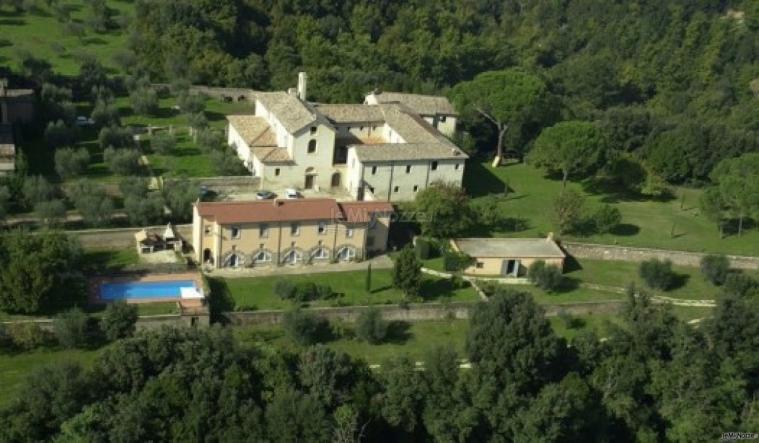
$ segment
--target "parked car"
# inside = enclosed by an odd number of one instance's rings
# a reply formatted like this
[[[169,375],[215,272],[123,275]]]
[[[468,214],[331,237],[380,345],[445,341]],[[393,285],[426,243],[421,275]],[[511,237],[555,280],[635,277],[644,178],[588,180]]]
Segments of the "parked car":
[[[285,195],[287,199],[296,199],[300,198],[298,191],[292,188],[289,188],[285,190]]]
[[[75,123],[76,125],[81,127],[86,126],[90,126],[94,124],[95,123],[93,119],[85,116],[78,116]]]
[[[276,194],[270,191],[266,190],[261,190],[263,191],[258,191],[256,194],[256,199],[259,200],[265,200],[272,199],[277,196],[276,195]]]

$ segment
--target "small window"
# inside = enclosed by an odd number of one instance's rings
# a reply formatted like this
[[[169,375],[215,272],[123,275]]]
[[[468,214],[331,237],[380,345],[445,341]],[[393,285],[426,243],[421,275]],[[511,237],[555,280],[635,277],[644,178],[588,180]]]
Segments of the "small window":
[[[377,168],[378,170],[377,166],[372,166],[371,170],[371,174],[374,175],[377,173]]]
[[[205,235],[210,235],[211,233],[211,226],[209,225],[207,225],[204,227],[204,231]]]
[[[310,128],[310,133],[311,135],[315,135],[317,132],[317,127],[313,126],[311,127]]]
[[[316,149],[317,145],[316,140],[310,140],[308,144],[307,151],[307,153],[311,154],[316,152]]]
[[[238,227],[231,227],[231,238],[234,239],[239,239],[241,235],[241,229]]]
[[[438,166],[438,162],[437,161],[433,161],[431,164],[431,170],[437,170]]]
[[[484,263],[479,261],[477,262],[476,263],[476,268],[478,269],[482,269],[484,267]]]
[[[411,172],[412,165],[411,167],[411,165],[407,165],[406,168],[406,172],[407,174]]]
[[[269,230],[268,225],[262,224],[259,228],[259,237],[262,238],[268,238],[269,234]]]
[[[259,262],[270,262],[272,258],[272,254],[264,250],[260,250],[254,257],[254,261]]]
[[[320,235],[326,234],[327,229],[327,225],[326,222],[320,222],[319,221],[317,230]]]
[[[419,186],[418,185],[414,185],[413,188],[413,192],[417,192],[419,188]]]
[[[279,176],[280,174],[280,168],[275,168],[275,176]]]
[[[371,193],[374,193],[375,192],[375,188],[373,186],[369,186],[369,189]]]
[[[399,186],[395,186],[393,190],[394,193],[398,193],[399,191]]]
[[[293,223],[292,222],[290,231],[292,236],[296,236],[299,235],[300,229],[300,225],[297,223]]]
[[[460,168],[461,163],[460,165],[460,163],[456,163],[454,167],[455,170],[459,170]]]
[[[441,117],[440,115],[439,121],[442,122],[446,122],[446,118],[448,118],[444,115],[442,115]]]
[[[317,259],[326,259],[330,257],[326,248],[320,247],[313,253],[312,258]]]
[[[359,130],[362,131],[364,130],[364,127],[362,126],[360,126]]]
[[[346,238],[352,238],[354,233],[353,228],[349,227],[347,227],[346,230]]]

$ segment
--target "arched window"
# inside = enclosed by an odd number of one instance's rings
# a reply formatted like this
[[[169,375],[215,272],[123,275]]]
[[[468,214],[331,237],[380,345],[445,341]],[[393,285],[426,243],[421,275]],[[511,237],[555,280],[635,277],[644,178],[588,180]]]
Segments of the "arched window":
[[[284,258],[284,263],[293,265],[299,262],[301,258],[299,253],[295,250],[293,249],[286,254]]]
[[[243,264],[243,260],[239,255],[235,253],[236,254],[232,254],[227,258],[226,265],[226,266],[234,268],[236,268],[242,265]]]
[[[338,257],[340,261],[349,261],[354,259],[356,255],[356,252],[354,248],[345,246],[338,251]]]
[[[309,141],[307,149],[307,153],[314,153],[316,152],[317,144],[316,140],[313,139]]]
[[[268,251],[262,250],[260,251],[254,255],[253,259],[256,263],[269,262],[271,261],[272,257],[271,253],[268,252]]]
[[[322,247],[321,247],[317,249],[312,253],[312,258],[315,259],[327,259],[329,258],[329,254],[326,248]]]

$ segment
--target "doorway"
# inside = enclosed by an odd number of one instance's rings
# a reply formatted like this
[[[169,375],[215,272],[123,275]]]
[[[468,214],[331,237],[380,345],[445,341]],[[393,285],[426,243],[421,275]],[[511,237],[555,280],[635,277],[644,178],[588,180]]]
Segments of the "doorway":
[[[515,277],[518,275],[519,267],[519,261],[511,259],[509,260],[503,260],[502,265],[501,274],[504,276],[510,276]]]
[[[331,181],[331,187],[334,188],[339,187],[341,183],[341,176],[339,172],[336,172],[332,174]]]
[[[203,263],[212,263],[213,261],[212,257],[212,253],[210,249],[206,248],[203,253]]]
[[[306,175],[305,177],[305,181],[304,188],[307,189],[313,189],[314,185],[314,175]]]

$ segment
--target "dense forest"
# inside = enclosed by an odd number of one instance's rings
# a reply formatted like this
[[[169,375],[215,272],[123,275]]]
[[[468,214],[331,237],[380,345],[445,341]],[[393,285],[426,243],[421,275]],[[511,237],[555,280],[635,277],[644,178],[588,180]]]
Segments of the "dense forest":
[[[637,0],[614,2],[603,0],[525,2],[521,1],[343,1],[297,2],[288,0],[179,0],[158,3],[138,0],[129,43],[135,54],[135,73],[157,80],[184,78],[196,83],[282,89],[293,86],[297,70],[309,71],[311,100],[354,103],[372,88],[446,94],[449,88],[482,72],[518,67],[542,78],[553,96],[552,106],[534,121],[508,133],[507,144],[524,153],[541,129],[560,120],[599,121],[607,131],[616,151],[641,159],[661,177],[670,182],[704,182],[719,160],[758,150],[759,112],[759,3],[752,0],[675,0],[671,1]],[[493,148],[496,131],[479,118],[465,119],[481,150]]]
[[[502,289],[487,303],[480,303],[474,310],[466,347],[469,368],[459,369],[460,356],[449,348],[430,349],[422,370],[408,358],[397,356],[375,369],[322,345],[302,348],[297,354],[268,347],[251,347],[232,337],[230,328],[153,330],[108,345],[90,369],[64,363],[39,369],[30,376],[14,402],[0,412],[0,441],[106,442],[179,441],[335,442],[376,441],[656,442],[661,441],[686,442],[716,441],[725,432],[759,430],[759,407],[756,396],[759,385],[759,360],[755,351],[759,313],[756,308],[757,283],[738,274],[731,278],[712,318],[694,326],[678,320],[666,306],[652,304],[645,294],[630,298],[620,322],[603,341],[591,331],[578,336],[569,344],[554,333],[541,308],[527,294]]]

